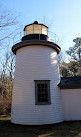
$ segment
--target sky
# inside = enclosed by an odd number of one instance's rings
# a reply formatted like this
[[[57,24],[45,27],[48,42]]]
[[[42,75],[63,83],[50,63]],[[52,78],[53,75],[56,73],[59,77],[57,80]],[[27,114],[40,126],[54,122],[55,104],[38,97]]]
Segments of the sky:
[[[6,8],[5,9],[12,12],[13,14],[18,16],[18,20],[22,26],[21,29],[22,32],[24,27],[24,26],[34,22],[36,20],[40,23],[42,23],[48,26],[50,31],[56,34],[59,38],[60,48],[61,46],[62,50],[68,50],[69,48],[70,47],[74,45],[73,40],[74,39],[77,37],[81,37],[81,0],[12,0],[3,0],[2,3],[2,8]]]

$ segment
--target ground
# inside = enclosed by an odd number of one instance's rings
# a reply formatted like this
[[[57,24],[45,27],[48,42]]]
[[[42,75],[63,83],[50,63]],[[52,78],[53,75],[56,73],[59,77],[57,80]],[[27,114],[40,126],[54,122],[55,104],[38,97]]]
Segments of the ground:
[[[35,126],[27,126],[12,124],[10,121],[11,117],[10,119],[10,115],[6,116],[7,115],[3,115],[1,116],[0,117],[0,137],[81,137],[81,121],[80,121],[64,122],[56,124],[51,125]]]

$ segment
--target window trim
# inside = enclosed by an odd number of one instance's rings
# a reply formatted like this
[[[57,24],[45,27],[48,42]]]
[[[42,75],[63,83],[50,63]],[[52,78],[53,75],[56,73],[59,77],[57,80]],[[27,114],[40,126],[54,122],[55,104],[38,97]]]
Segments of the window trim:
[[[35,84],[35,105],[50,105],[51,103],[50,90],[50,80],[34,80]],[[38,94],[37,85],[39,84],[43,84],[41,83],[46,84],[48,84],[48,102],[38,102]]]

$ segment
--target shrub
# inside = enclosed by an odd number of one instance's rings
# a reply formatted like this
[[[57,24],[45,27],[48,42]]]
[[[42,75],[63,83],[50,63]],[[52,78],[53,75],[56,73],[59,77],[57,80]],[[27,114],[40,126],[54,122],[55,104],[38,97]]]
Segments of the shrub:
[[[0,97],[0,115],[5,114],[11,113],[11,99],[5,98],[7,99]]]

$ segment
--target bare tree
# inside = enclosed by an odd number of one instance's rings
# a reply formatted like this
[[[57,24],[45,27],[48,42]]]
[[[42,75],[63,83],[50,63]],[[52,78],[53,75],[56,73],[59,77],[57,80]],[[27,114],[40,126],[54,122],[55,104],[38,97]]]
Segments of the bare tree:
[[[0,63],[2,63],[1,78],[0,77],[1,83],[1,88],[2,86],[1,90],[2,88],[1,92],[1,95],[2,97],[11,95],[12,94],[13,80],[14,75],[15,61],[15,56],[11,51],[10,53],[8,49],[5,55],[5,59]],[[8,48],[9,50],[9,47]]]
[[[13,34],[15,30],[12,30],[14,29],[10,27],[16,25],[17,25],[18,21],[17,23],[17,16],[15,17],[10,14],[12,13],[7,13],[7,11],[2,11],[2,13],[0,15],[0,41],[2,41],[7,38],[8,38]]]

